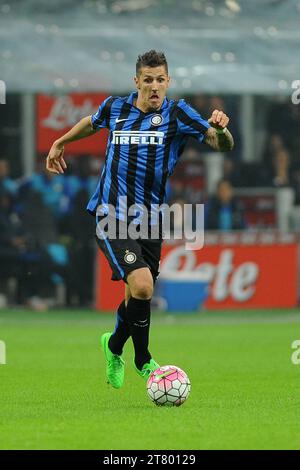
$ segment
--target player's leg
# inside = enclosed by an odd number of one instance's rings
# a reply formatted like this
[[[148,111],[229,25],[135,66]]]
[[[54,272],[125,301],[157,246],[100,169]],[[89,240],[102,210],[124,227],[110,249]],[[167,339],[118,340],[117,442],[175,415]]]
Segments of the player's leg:
[[[125,287],[125,303],[127,308],[127,306],[128,302],[131,296],[131,294],[130,289],[128,284],[126,284]]]
[[[130,292],[130,296],[127,305],[127,317],[135,352],[134,364],[139,373],[146,378],[148,377],[150,372],[158,367],[158,364],[153,360],[148,348],[149,344],[150,316],[150,305],[153,292],[153,278],[149,268],[138,268],[127,275],[127,281]]]
[[[130,336],[130,330],[126,316],[127,304],[130,297],[130,290],[128,285],[125,285],[125,299],[122,301],[117,310],[117,317],[116,322],[115,329],[111,336],[109,340],[108,345],[110,349],[113,353],[118,355],[122,355],[124,345]]]
[[[136,353],[135,363],[139,372],[145,367],[151,365],[153,370],[159,366],[155,364],[148,350],[150,318],[150,302],[153,291],[153,278],[148,266],[150,265],[144,258],[142,252],[142,247],[137,241],[130,239],[103,239],[97,235],[97,242],[107,259],[111,267],[113,273],[112,280],[124,280],[128,285],[126,292],[126,296],[128,300],[126,311],[127,323],[129,327],[129,332],[132,337]],[[117,376],[122,377],[121,371],[124,376],[124,363],[121,362],[121,356],[112,352],[120,352],[121,343],[116,351],[110,342],[111,350],[108,344],[112,335],[111,333],[105,333],[102,337],[102,346],[104,350],[107,362],[107,377],[109,382],[118,389],[123,382]],[[128,337],[124,331],[123,341]],[[124,314],[125,309],[121,308]],[[115,369],[114,365],[119,366]],[[120,371],[117,375],[116,370]],[[148,376],[149,372],[147,368]]]
[[[106,372],[107,382],[111,384],[114,388],[118,388],[122,387],[124,380],[124,367],[125,363],[121,355],[123,347],[130,334],[124,321],[126,309],[125,301],[123,301],[118,308],[117,315],[117,324],[113,333],[109,332],[104,333],[101,337],[101,344],[106,360]],[[121,280],[124,273],[115,256],[114,252],[118,247],[115,246],[116,242],[111,242],[110,240],[100,237],[98,232],[96,232],[96,240],[99,247],[105,256],[111,267],[112,271],[112,280]],[[110,339],[116,334],[115,341]]]
[[[142,258],[148,267],[151,274],[151,278],[150,280],[148,276],[148,282],[151,283],[153,293],[154,284],[159,274],[159,266],[160,262],[161,252],[162,238],[155,240],[142,239],[138,240],[139,246],[141,250],[141,254]],[[142,370],[136,369],[138,373],[147,379],[151,371],[156,369],[159,366],[152,357],[148,363],[144,364]],[[151,309],[151,302],[149,305]],[[150,319],[151,317],[151,310],[150,312]],[[152,284],[151,282],[152,278]]]

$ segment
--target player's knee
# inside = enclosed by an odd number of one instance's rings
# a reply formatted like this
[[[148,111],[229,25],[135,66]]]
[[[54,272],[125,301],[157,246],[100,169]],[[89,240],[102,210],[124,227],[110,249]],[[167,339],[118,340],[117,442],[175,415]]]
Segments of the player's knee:
[[[130,287],[131,294],[133,298],[145,300],[151,299],[153,292],[153,283],[152,279],[148,279],[143,277],[138,278],[138,276],[134,281]]]
[[[150,300],[153,294],[153,285],[144,283],[139,284],[141,285],[137,284],[133,290],[132,294],[134,298],[145,300]]]
[[[142,268],[131,272],[128,276],[127,280],[131,296],[137,299],[148,300],[152,298],[153,292],[153,279],[150,270],[147,268]]]

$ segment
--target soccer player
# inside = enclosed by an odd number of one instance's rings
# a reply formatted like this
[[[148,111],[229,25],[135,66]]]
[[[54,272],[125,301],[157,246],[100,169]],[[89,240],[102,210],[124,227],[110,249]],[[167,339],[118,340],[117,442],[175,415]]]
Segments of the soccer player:
[[[127,207],[136,204],[151,211],[152,206],[163,204],[167,179],[173,171],[188,137],[191,136],[218,151],[229,151],[234,147],[233,138],[227,127],[229,119],[225,113],[216,109],[207,121],[183,100],[176,101],[165,98],[170,81],[167,60],[163,53],[152,50],[138,56],[134,80],[137,90],[126,97],[108,97],[100,106],[97,112],[80,120],[71,130],[54,142],[47,157],[46,168],[53,173],[62,174],[67,167],[64,158],[64,146],[70,142],[89,136],[103,128],[110,129],[105,162],[97,188],[87,207],[88,211],[95,216],[98,224],[109,214],[117,221],[124,220],[120,200],[127,196]],[[101,341],[107,364],[106,373],[108,382],[115,388],[121,388],[124,380],[124,362],[122,355],[124,345],[131,336],[135,350],[134,366],[138,374],[147,380],[151,372],[159,366],[152,357],[149,351],[150,306],[154,283],[158,275],[162,240],[161,231],[156,239],[121,237],[118,230],[115,236],[105,236],[103,230],[98,229],[96,240],[111,266],[113,280],[123,280],[125,284],[125,298],[117,310],[117,319],[114,332],[102,334]]]

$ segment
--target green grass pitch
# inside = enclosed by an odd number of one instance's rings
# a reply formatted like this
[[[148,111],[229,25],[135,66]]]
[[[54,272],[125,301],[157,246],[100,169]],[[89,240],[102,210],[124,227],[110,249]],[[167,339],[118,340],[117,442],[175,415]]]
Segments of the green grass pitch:
[[[128,343],[125,350],[126,374],[124,387],[117,391],[106,385],[104,360],[99,347],[99,338],[102,333],[112,329],[115,317],[90,311],[53,311],[46,313],[35,313],[22,310],[0,310],[0,339],[6,343],[7,364],[0,366],[0,449],[132,449],[183,450],[200,449],[300,449],[300,365],[293,365],[291,360],[293,340],[300,339],[300,314],[299,310],[212,312],[180,315],[152,314],[151,349],[153,356],[161,365],[174,364],[184,369],[190,377],[192,388],[189,400],[179,408],[164,408],[153,405],[146,395],[145,384],[134,371],[132,365],[132,345]]]

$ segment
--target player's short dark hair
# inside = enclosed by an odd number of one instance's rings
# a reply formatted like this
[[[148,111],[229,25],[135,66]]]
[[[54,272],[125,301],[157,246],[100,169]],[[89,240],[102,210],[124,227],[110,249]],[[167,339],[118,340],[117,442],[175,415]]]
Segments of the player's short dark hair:
[[[138,75],[139,74],[142,67],[155,67],[164,66],[166,70],[167,74],[168,72],[168,66],[166,58],[163,52],[158,52],[153,49],[143,54],[138,56],[136,64],[136,75]]]

